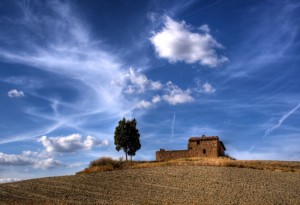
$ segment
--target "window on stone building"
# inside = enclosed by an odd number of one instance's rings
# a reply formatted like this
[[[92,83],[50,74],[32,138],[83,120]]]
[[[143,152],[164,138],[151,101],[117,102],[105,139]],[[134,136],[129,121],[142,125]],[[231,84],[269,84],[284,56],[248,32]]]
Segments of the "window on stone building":
[[[206,154],[206,149],[203,149],[203,154]]]
[[[200,141],[197,141],[197,145],[201,144],[200,143]]]

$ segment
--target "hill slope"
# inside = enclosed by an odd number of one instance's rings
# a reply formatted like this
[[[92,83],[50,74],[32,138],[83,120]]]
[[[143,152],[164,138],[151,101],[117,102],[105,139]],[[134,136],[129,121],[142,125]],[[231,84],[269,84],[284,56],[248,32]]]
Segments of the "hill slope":
[[[163,167],[155,167],[140,169],[134,169],[69,176],[35,179],[13,183],[3,184],[0,185],[0,200],[2,204],[40,204],[43,202],[46,204],[116,204],[224,204],[300,204],[300,177],[299,173],[278,172],[236,168],[232,167],[190,166],[165,166]]]

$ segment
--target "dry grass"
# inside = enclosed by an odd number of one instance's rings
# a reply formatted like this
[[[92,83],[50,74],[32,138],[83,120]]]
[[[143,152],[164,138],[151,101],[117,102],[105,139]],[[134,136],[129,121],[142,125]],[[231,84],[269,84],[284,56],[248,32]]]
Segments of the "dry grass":
[[[64,202],[66,201],[56,200],[48,201],[44,200],[46,201],[38,201],[40,202],[34,201],[29,202],[31,201],[24,202],[26,201],[18,202],[6,202],[4,203],[0,202],[1,205],[70,205],[74,203]]]
[[[253,169],[266,170],[274,171],[291,172],[295,172],[300,173],[300,162],[295,162],[289,161],[291,162],[285,161],[271,161],[253,160],[236,160],[238,161],[227,162],[225,165],[229,167],[249,168]]]
[[[250,160],[235,160],[227,156],[228,157],[211,158],[207,157],[189,158],[178,159],[166,161],[142,161],[126,162],[105,157],[99,159],[91,162],[89,167],[76,174],[89,173],[93,173],[106,171],[110,171],[124,169],[128,169],[147,168],[151,167],[172,166],[218,166],[227,167],[248,168],[253,169],[274,171],[289,172],[293,172],[300,173],[300,162],[276,161]]]
[[[100,158],[95,160],[90,163],[89,167],[80,172],[76,173],[78,174],[85,173],[93,173],[107,171],[111,171],[119,169],[120,169],[124,168],[122,167],[124,163],[120,160],[113,160],[112,158],[108,157],[102,157]]]

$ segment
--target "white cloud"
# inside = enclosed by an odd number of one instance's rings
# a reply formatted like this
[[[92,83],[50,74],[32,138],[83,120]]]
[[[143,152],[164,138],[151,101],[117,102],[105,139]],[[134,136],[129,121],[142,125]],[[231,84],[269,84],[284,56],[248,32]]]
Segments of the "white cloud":
[[[0,166],[30,166],[36,169],[51,169],[59,167],[66,167],[71,168],[81,166],[81,163],[64,163],[54,158],[55,154],[58,153],[74,152],[80,150],[89,150],[96,146],[104,145],[108,145],[108,140],[101,141],[91,136],[88,136],[84,138],[78,134],[75,134],[64,137],[52,137],[48,138],[44,136],[37,141],[42,143],[45,148],[46,149],[38,152],[27,150],[23,151],[22,153],[18,155],[14,154],[10,154],[0,153]]]
[[[203,24],[203,25],[199,27],[199,30],[204,31],[202,32],[209,33],[210,31],[209,26],[207,24]]]
[[[157,103],[161,101],[161,97],[158,95],[152,97],[151,102],[149,101],[142,100],[136,104],[136,108],[140,109],[147,108],[148,108]]]
[[[122,79],[116,80],[111,83],[116,84],[121,84],[124,88],[123,92],[129,94],[144,93],[145,91],[149,91],[164,92],[164,95],[160,96],[161,94],[159,93],[153,96],[151,100],[141,100],[136,104],[135,108],[142,109],[151,107],[152,105],[162,101],[163,100],[167,102],[172,105],[181,104],[191,102],[194,100],[189,89],[183,90],[179,87],[171,82],[168,82],[165,84],[158,81],[153,81],[147,78],[147,76],[141,73],[136,71],[132,68],[130,68],[128,73]],[[214,92],[214,88],[212,86],[208,88],[206,84],[206,90],[210,89],[209,92]]]
[[[152,90],[158,90],[162,88],[162,84],[158,81],[153,82],[152,80],[150,83],[150,85]]]
[[[154,105],[155,104],[161,101],[161,97],[158,95],[157,95],[153,97],[151,101]]]
[[[123,79],[119,80],[119,84],[121,84],[124,88],[124,92],[129,94],[138,93],[143,93],[147,90],[158,90],[162,88],[162,84],[158,81],[153,81],[147,78],[147,76],[143,74],[138,72],[134,69],[133,68],[129,68],[129,72],[127,73],[126,74]]]
[[[216,90],[210,83],[206,82],[205,83],[201,82],[202,81],[198,78],[195,78],[194,80],[196,85],[197,86],[192,89],[192,90],[197,93],[204,93],[208,94],[215,93],[216,91]]]
[[[143,100],[139,102],[138,102],[136,106],[136,107],[140,109],[147,108],[148,108],[152,105],[151,102]]]
[[[52,169],[58,167],[67,166],[65,165],[61,162],[52,158],[46,158],[48,159],[38,160],[34,165],[35,168],[48,169]]]
[[[226,57],[217,55],[216,50],[218,48],[220,49],[224,47],[219,43],[210,35],[209,31],[209,27],[207,25],[203,25],[199,28],[205,33],[195,33],[191,32],[189,28],[184,21],[178,23],[169,17],[167,15],[165,18],[164,27],[161,31],[153,35],[150,39],[151,42],[154,46],[155,50],[159,57],[167,59],[171,62],[183,61],[187,63],[194,63],[198,62],[203,65],[211,67],[215,67],[229,60]]]
[[[12,98],[20,98],[25,96],[23,91],[19,91],[15,89],[13,89],[8,92],[8,96]]]
[[[170,104],[173,105],[186,103],[194,101],[194,99],[191,95],[191,93],[189,89],[185,90],[180,89],[179,87],[171,82],[168,82],[167,85],[167,90],[166,88],[167,93],[166,94],[162,96],[163,100],[164,100]]]
[[[216,90],[212,85],[206,82],[206,84],[205,82],[202,86],[204,94],[205,93],[214,93]]]
[[[61,153],[75,152],[81,150],[89,150],[95,147],[103,145],[108,145],[108,141],[106,140],[102,141],[96,138],[91,136],[83,137],[79,134],[71,134],[73,135],[58,137],[50,137],[44,136],[42,137],[37,141],[41,142],[46,149],[47,152],[54,153],[56,152]]]
[[[0,165],[3,166],[33,166],[34,168],[49,169],[57,167],[66,166],[61,162],[59,161],[52,158],[53,157],[47,158],[46,154],[41,153],[28,151],[24,151],[23,153],[19,155],[11,154],[0,153]]]
[[[0,152],[0,165],[7,166],[11,165],[20,166],[33,165],[34,163],[34,161],[26,156],[24,155],[7,154]]]
[[[0,183],[6,183],[19,181],[22,179],[14,178],[0,178]]]
[[[44,150],[40,152],[36,152],[28,150],[26,150],[22,152],[22,156],[25,156],[31,158],[37,158],[42,159],[51,158],[53,155],[50,153]]]
[[[137,86],[141,92],[144,92],[145,88],[148,84],[149,82],[148,78],[144,75],[136,72],[135,71],[132,67],[131,69],[130,67],[128,76],[132,84]]]
[[[66,166],[69,168],[79,167],[84,165],[84,163],[80,163],[77,162],[69,164]]]

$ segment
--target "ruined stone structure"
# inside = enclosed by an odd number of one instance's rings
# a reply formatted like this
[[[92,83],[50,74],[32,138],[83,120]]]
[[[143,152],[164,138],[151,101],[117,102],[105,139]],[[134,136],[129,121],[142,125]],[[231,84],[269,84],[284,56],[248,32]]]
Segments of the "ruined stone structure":
[[[159,161],[174,159],[182,158],[195,157],[215,157],[224,156],[225,154],[225,149],[226,151],[224,144],[219,140],[218,136],[212,136],[208,137],[204,135],[201,137],[193,137],[189,139],[188,144],[188,149],[186,150],[173,150],[167,151],[163,149],[159,149],[161,150],[156,152],[156,160]]]

